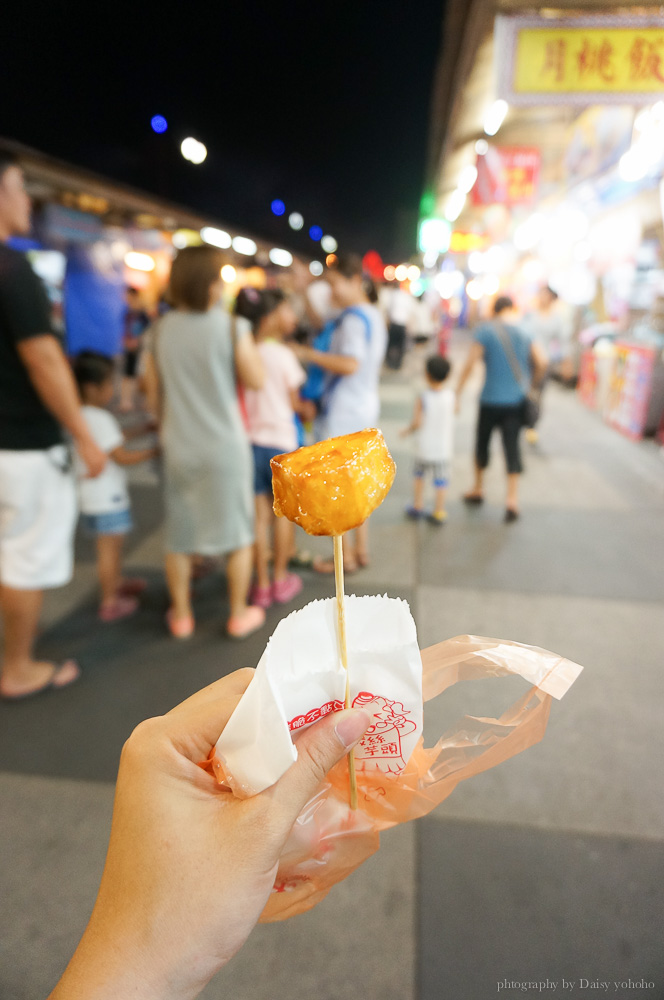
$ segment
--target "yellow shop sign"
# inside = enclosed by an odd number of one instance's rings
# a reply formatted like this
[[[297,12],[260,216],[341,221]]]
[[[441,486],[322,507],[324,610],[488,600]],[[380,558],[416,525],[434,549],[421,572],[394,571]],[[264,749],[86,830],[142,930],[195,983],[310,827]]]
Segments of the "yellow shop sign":
[[[500,95],[514,104],[565,103],[649,102],[664,91],[664,18],[599,17],[557,20],[539,18],[499,17],[496,24],[497,71]]]

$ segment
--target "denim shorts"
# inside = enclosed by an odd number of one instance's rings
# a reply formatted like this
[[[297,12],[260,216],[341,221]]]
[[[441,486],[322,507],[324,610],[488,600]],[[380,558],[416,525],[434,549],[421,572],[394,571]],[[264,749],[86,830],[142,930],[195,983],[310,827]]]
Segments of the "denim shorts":
[[[132,531],[133,525],[130,508],[99,514],[81,514],[81,525],[85,533],[90,536],[105,535],[122,535]]]
[[[272,472],[270,464],[270,460],[277,455],[283,454],[283,449],[277,448],[271,448],[254,444],[252,446],[254,461],[254,491],[256,495],[265,494],[271,497],[273,492],[272,485]]]

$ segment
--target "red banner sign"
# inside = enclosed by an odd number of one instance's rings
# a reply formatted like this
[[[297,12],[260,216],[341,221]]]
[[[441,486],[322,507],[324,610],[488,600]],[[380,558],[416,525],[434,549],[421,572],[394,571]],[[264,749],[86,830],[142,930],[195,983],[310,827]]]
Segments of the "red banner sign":
[[[536,196],[540,169],[540,149],[523,147],[503,148],[490,146],[486,154],[477,158],[478,177],[472,191],[473,204],[480,205],[500,204],[513,205],[532,202]]]

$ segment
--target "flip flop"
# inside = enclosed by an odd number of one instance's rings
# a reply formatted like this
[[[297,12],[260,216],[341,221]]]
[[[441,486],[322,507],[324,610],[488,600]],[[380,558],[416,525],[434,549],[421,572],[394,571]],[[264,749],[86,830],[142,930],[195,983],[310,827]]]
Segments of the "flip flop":
[[[246,638],[262,627],[265,621],[265,610],[259,606],[253,605],[249,605],[244,612],[240,615],[230,617],[226,625],[226,634],[230,639],[240,640]]]
[[[81,674],[81,670],[75,660],[70,659],[57,666],[54,665],[52,674],[49,680],[44,684],[35,689],[16,695],[7,695],[0,692],[0,699],[7,701],[22,701],[39,695],[50,690],[58,690],[66,687],[72,684],[80,678]]]

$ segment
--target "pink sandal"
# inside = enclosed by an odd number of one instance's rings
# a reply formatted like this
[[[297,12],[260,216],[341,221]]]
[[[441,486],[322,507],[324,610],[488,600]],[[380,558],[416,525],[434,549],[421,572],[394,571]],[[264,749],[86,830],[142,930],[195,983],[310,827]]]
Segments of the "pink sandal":
[[[109,623],[121,620],[135,613],[139,607],[139,601],[134,597],[117,596],[113,602],[109,604],[105,604],[100,607],[98,614],[99,619],[105,623]]]
[[[275,602],[282,604],[288,603],[296,597],[303,589],[303,581],[296,573],[290,573],[282,580],[274,582],[272,589],[272,595]]]
[[[273,589],[270,585],[264,586],[254,585],[250,592],[249,598],[251,605],[255,605],[261,608],[266,609],[272,606],[273,600]]]
[[[265,623],[265,610],[261,607],[254,605],[249,605],[241,615],[231,616],[228,620],[226,626],[227,635],[231,638],[236,639],[244,639],[259,629]]]

